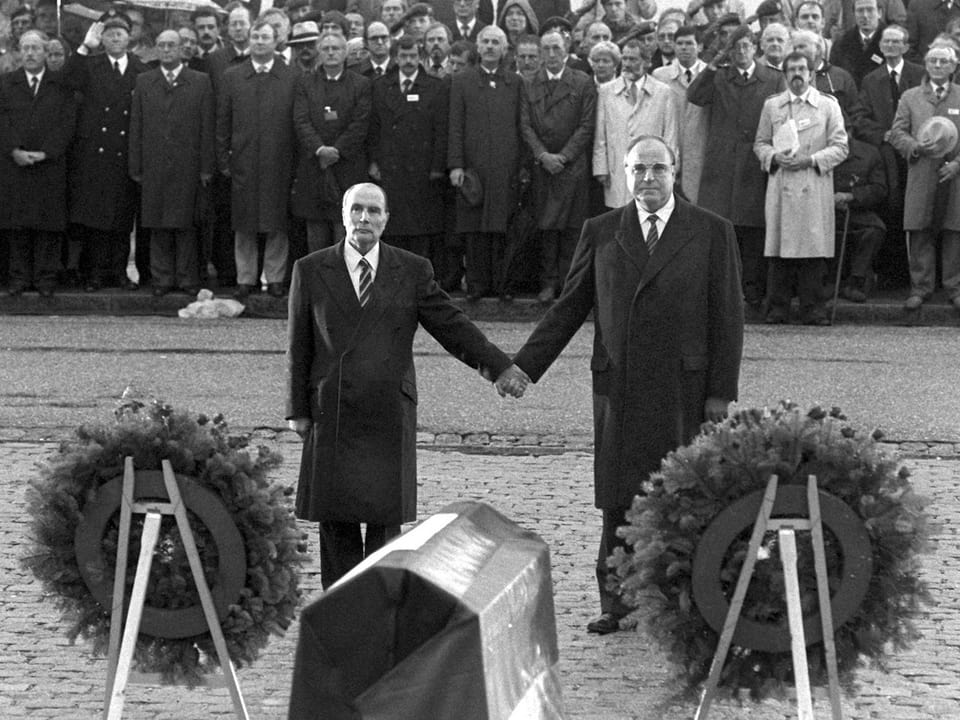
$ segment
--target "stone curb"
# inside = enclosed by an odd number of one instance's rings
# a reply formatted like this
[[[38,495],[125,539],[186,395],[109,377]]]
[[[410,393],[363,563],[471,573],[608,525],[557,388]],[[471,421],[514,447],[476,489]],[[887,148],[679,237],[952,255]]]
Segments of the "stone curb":
[[[15,298],[0,296],[0,315],[95,315],[118,316],[173,316],[195,298],[184,294],[169,294],[155,299],[147,290],[132,292],[114,290],[105,290],[93,293],[66,291],[45,299],[34,293],[27,293]],[[922,326],[960,326],[960,314],[940,295],[914,313],[907,313],[902,308],[903,296],[904,292],[872,298],[870,302],[859,304],[840,301],[836,315],[836,324]],[[494,298],[485,298],[475,302],[467,302],[463,297],[455,296],[454,300],[473,320],[515,322],[537,321],[547,309],[533,298],[520,298],[505,304]],[[248,297],[243,317],[284,319],[287,312],[287,299],[258,294]],[[752,324],[762,324],[762,316],[748,307],[746,321]]]
[[[417,448],[489,455],[541,455],[580,452],[592,453],[594,449],[593,437],[586,435],[536,434],[509,434],[478,431],[468,432],[441,432],[417,431]],[[902,458],[960,458],[960,443],[926,440],[894,439],[886,438],[879,446],[883,450]],[[59,442],[72,436],[75,427],[44,427],[40,428],[0,428],[0,443],[14,443]],[[299,437],[287,428],[258,427],[254,428],[231,428],[237,433],[249,433],[254,441],[275,442],[285,444],[299,444]]]

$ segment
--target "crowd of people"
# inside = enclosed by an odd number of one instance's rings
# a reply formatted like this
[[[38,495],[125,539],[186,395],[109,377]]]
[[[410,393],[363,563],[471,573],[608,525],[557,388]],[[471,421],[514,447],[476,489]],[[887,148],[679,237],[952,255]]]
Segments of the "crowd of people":
[[[292,0],[260,10],[258,0],[176,14],[115,4],[91,24],[45,0],[36,6],[0,4],[0,37],[7,34],[0,72],[0,280],[14,296],[33,289],[48,297],[61,287],[136,289],[126,270],[132,236],[139,283],[157,295],[209,286],[245,298],[256,291],[284,297],[294,260],[344,239],[341,195],[355,183],[371,181],[383,186],[390,203],[385,241],[430,258],[442,288],[474,299],[528,292],[547,305],[559,296],[584,220],[630,202],[623,157],[632,140],[643,135],[662,137],[676,158],[676,186],[682,197],[733,222],[739,247],[744,300],[772,322],[788,321],[791,297],[800,297],[800,321],[821,325],[842,236],[847,247],[842,296],[861,303],[875,287],[909,288],[904,308],[916,311],[941,284],[960,311],[960,160],[955,159],[960,90],[952,81],[960,51],[960,4],[935,0],[765,0],[749,18],[739,0],[693,0],[686,8],[659,8],[654,0],[602,0],[571,11],[569,0],[441,0],[408,6],[406,0]]]

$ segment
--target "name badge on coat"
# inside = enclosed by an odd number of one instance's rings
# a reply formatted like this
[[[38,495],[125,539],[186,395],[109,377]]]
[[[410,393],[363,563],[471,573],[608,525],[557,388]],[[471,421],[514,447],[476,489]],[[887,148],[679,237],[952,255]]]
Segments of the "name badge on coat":
[[[419,102],[419,95],[417,94],[407,94],[406,97],[407,102]]]

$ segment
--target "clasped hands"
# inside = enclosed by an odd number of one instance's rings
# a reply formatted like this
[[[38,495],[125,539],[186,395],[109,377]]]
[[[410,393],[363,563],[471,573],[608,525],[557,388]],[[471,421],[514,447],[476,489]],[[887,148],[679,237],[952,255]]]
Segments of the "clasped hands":
[[[501,373],[493,383],[500,397],[506,397],[508,394],[515,398],[521,398],[531,381],[528,375],[521,369],[517,365],[513,364]],[[483,375],[489,379],[493,379],[485,373]]]
[[[14,162],[21,167],[27,167],[43,161],[47,158],[43,151],[28,151],[20,148],[16,148],[11,152]]]

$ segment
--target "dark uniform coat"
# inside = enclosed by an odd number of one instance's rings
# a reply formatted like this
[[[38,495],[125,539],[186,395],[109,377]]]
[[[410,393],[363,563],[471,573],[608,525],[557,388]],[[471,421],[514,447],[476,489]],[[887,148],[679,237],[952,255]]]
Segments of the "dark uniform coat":
[[[744,81],[735,67],[720,68],[716,71],[707,68],[693,80],[687,91],[688,100],[698,106],[709,108],[710,116],[705,154],[698,196],[699,206],[725,217],[736,225],[751,227],[765,227],[764,210],[767,178],[753,152],[753,145],[760,116],[766,98],[787,88],[782,74],[758,63],[748,81]]]
[[[126,71],[119,78],[106,54],[88,56],[73,53],[68,59],[63,71],[66,85],[81,94],[77,133],[70,155],[70,182],[69,193],[70,221],[94,229],[127,234],[132,230],[138,204],[138,188],[130,177],[128,160],[131,99],[137,76],[149,69],[137,56],[128,53]]]
[[[478,173],[483,191],[482,205],[475,207],[469,206],[458,193],[456,232],[461,233],[485,232],[505,233],[511,212],[516,204],[521,147],[519,124],[522,78],[515,73],[506,71],[502,62],[497,71],[491,75],[480,67],[469,67],[452,77],[449,130],[448,168],[472,169]]]
[[[379,263],[369,303],[361,308],[346,268],[342,242],[299,259],[294,266],[289,297],[286,417],[312,419],[302,456],[296,504],[297,516],[303,519],[398,525],[416,518],[416,415],[417,391],[412,352],[414,335],[419,323],[458,359],[495,377],[511,365],[510,359],[490,343],[437,285],[428,260],[381,242]]]
[[[293,116],[299,147],[291,203],[294,215],[311,221],[328,217],[339,218],[342,195],[351,185],[368,180],[367,140],[371,107],[371,82],[366,78],[345,68],[337,81],[328,80],[322,67],[313,73],[302,75],[296,79]],[[333,146],[339,151],[340,159],[324,172],[315,153],[322,146]]]
[[[521,134],[534,160],[544,153],[561,153],[567,161],[563,170],[552,176],[540,164],[535,165],[532,176],[535,211],[539,228],[549,230],[580,229],[588,214],[588,193],[583,191],[590,179],[597,100],[596,86],[591,76],[566,67],[553,90],[545,70],[541,68],[530,81],[524,81],[524,91],[521,98]]]
[[[222,77],[217,105],[216,139],[218,166],[221,172],[229,170],[232,190],[231,218],[234,231],[245,233],[286,231],[288,219],[288,205],[296,146],[292,120],[295,73],[277,57],[268,73],[257,73],[251,60],[227,69]]]
[[[183,66],[172,88],[159,67],[138,76],[133,96],[130,133],[130,176],[141,178],[141,221],[145,228],[187,229],[193,227],[201,173],[213,175],[215,168],[214,100],[208,76]]]
[[[402,94],[399,72],[374,81],[369,143],[372,161],[377,163],[382,177],[381,183],[389,200],[390,218],[386,230],[387,236],[437,235],[443,233],[444,215],[444,191],[448,184],[446,169],[449,94],[447,82],[429,75],[421,67],[407,95]],[[440,180],[430,180],[431,171],[444,174]]]
[[[731,223],[677,198],[675,208],[651,257],[646,250],[635,202],[586,221],[562,294],[513,360],[536,383],[592,312],[595,324],[593,353],[590,363],[593,380],[595,442],[595,501],[598,509],[628,508],[650,473],[658,469],[665,454],[690,441],[703,421],[706,397],[736,400],[742,347],[743,309],[736,238]]]
[[[75,131],[77,110],[73,92],[64,85],[59,74],[48,70],[44,72],[35,98],[28,83],[25,70],[19,69],[0,76],[0,228],[21,228],[53,232],[64,231],[67,225],[67,170],[66,153]],[[12,151],[17,148],[32,151],[42,151],[47,156],[44,160],[29,166],[19,167],[12,158]]]
[[[859,89],[863,79],[868,73],[884,64],[884,59],[879,46],[879,41],[885,26],[881,23],[864,48],[859,28],[855,27],[847,31],[838,39],[834,42],[830,54],[830,63],[847,71],[853,78]]]

